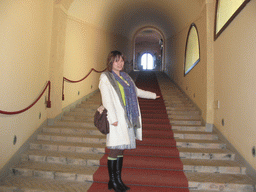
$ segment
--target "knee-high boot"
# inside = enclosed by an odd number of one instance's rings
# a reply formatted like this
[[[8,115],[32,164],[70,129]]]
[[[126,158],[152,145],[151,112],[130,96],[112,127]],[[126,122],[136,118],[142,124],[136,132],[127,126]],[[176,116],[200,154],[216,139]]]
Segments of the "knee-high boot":
[[[125,192],[125,191],[119,183],[118,183],[116,170],[117,160],[108,160],[108,165],[109,179],[108,188],[109,190],[114,189],[115,191],[116,192]]]
[[[116,174],[117,172],[117,178],[118,182],[122,187],[123,189],[127,190],[131,189],[130,188],[126,186],[123,182],[121,178],[121,175],[123,163],[123,157],[117,157],[117,166],[116,170],[117,168]]]

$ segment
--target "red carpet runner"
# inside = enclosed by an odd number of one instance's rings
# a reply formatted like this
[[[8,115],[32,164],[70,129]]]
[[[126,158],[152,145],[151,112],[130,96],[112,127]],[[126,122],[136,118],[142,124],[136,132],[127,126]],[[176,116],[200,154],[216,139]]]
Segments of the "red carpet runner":
[[[122,178],[125,184],[132,188],[128,191],[135,192],[189,192],[188,187],[188,182],[183,172],[183,165],[179,157],[179,153],[176,147],[176,142],[173,137],[173,133],[171,128],[163,99],[162,97],[156,100],[140,99],[139,100],[143,124],[143,141],[137,141],[137,148],[133,150],[125,150],[124,163],[122,173]],[[94,182],[88,192],[100,192],[109,191],[107,188],[108,177],[107,164],[107,154],[105,154],[100,162],[101,165],[94,175]],[[151,72],[141,72],[137,79],[136,84],[138,88],[154,92],[161,96],[161,92],[157,80],[155,73]],[[106,153],[108,153],[108,149],[106,149]]]

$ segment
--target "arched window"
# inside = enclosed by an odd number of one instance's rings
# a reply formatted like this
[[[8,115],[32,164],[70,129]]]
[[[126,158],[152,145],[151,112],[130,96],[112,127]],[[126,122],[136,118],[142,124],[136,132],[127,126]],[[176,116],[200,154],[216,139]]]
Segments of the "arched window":
[[[250,0],[216,0],[216,4],[215,23],[215,31],[214,36],[215,40],[217,39],[219,35],[223,32],[232,21],[246,5]]]
[[[197,29],[194,23],[190,27],[187,38],[185,54],[184,72],[184,76],[185,75],[192,70],[193,67],[200,61],[199,40]]]
[[[143,66],[143,70],[152,70],[154,68],[153,63],[154,63],[153,58],[153,56],[149,53],[144,53],[141,58],[141,65]]]

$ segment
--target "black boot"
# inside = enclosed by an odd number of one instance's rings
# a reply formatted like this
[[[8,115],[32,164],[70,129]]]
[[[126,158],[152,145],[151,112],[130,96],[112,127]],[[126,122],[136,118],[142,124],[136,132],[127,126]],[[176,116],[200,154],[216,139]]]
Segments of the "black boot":
[[[130,188],[126,186],[123,182],[121,178],[121,175],[123,163],[123,157],[117,157],[117,169],[116,174],[117,172],[117,178],[118,182],[122,187],[124,190],[129,190]]]
[[[125,192],[125,191],[119,183],[118,183],[116,171],[117,164],[117,160],[108,160],[108,165],[109,179],[108,188],[109,190],[114,189],[115,191],[116,192]]]

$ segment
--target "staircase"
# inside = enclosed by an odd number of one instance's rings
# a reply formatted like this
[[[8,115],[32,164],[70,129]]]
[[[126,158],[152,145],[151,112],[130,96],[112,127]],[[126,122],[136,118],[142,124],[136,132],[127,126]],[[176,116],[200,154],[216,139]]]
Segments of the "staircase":
[[[55,192],[59,191],[74,192],[86,192],[90,187],[93,180],[93,174],[98,168],[101,159],[105,152],[105,136],[100,133],[93,125],[93,119],[94,113],[100,102],[100,94],[98,91],[94,96],[81,103],[74,109],[63,115],[62,120],[56,121],[54,126],[46,126],[41,133],[37,135],[37,140],[30,143],[30,149],[25,152],[22,156],[22,161],[17,165],[12,168],[12,174],[0,182],[0,191],[7,192],[14,192],[18,191],[27,192]],[[168,114],[172,127],[183,165],[184,171],[189,183],[189,190],[192,192],[209,191],[207,192],[216,191],[250,192],[255,191],[253,181],[245,175],[246,168],[235,161],[235,154],[226,148],[226,144],[220,141],[217,135],[212,132],[207,132],[206,127],[202,125],[200,113],[178,88],[166,77],[158,74],[158,79],[165,102]]]
[[[158,79],[162,94],[165,101],[168,114],[180,154],[180,157],[183,163],[183,168],[186,176],[189,182],[189,187],[190,191],[223,191],[246,192],[256,191],[252,180],[245,175],[246,168],[242,165],[235,161],[235,154],[227,148],[225,143],[221,142],[216,134],[212,132],[208,132],[202,122],[200,114],[196,107],[189,100],[166,76],[158,74]]]

